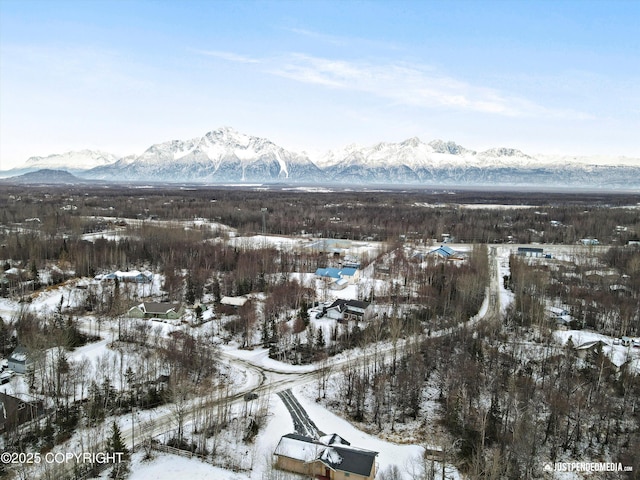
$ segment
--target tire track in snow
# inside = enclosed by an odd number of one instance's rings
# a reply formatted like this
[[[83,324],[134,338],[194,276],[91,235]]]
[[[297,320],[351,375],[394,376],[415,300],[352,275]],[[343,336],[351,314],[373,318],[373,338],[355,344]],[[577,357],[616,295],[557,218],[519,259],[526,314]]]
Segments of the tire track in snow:
[[[290,389],[288,389],[277,393],[292,417],[295,432],[308,437],[317,439],[323,434],[310,418],[305,410],[292,393]]]

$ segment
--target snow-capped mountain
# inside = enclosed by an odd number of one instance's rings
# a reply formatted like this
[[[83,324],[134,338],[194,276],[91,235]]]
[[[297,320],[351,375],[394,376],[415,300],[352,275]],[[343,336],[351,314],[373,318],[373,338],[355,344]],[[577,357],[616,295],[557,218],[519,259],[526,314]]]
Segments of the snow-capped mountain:
[[[119,157],[113,154],[100,151],[84,149],[86,150],[72,151],[60,154],[55,154],[44,157],[36,156],[31,157],[21,166],[8,170],[0,171],[0,178],[9,178],[24,174],[41,170],[64,170],[73,174],[81,174],[96,167],[109,165],[115,163]]]
[[[533,186],[567,186],[597,188],[640,188],[640,159],[625,159],[617,165],[613,163],[592,162],[582,157],[533,156],[512,148],[494,148],[480,152],[467,149],[455,143],[436,140],[427,144],[415,137],[399,143],[379,143],[372,147],[348,148],[342,151],[342,161],[338,155],[330,153],[325,156],[324,174],[334,182],[347,183],[400,183],[463,186],[475,185],[480,186],[514,185]]]
[[[225,181],[248,182],[296,181],[302,178],[312,178],[320,173],[320,169],[306,157],[286,150],[265,139],[242,134],[230,128],[226,127],[210,132],[201,137],[184,141],[176,140],[154,145],[139,156],[120,160],[112,165],[94,169],[88,173],[93,178],[105,179],[213,182]]]
[[[112,164],[118,160],[117,156],[110,153],[85,149],[78,151],[71,151],[61,154],[55,154],[44,157],[33,156],[28,159],[25,163],[25,168],[34,169],[63,169],[80,171],[87,170],[97,167]]]
[[[426,143],[415,137],[396,143],[381,142],[371,146],[350,145],[319,155],[312,161],[307,155],[289,151],[264,138],[250,136],[225,127],[188,140],[175,140],[152,145],[140,155],[131,155],[115,161],[114,155],[85,151],[29,159],[30,168],[64,168],[86,179],[137,182],[202,182],[206,183],[237,182],[265,183],[274,182],[331,184],[363,184],[367,183],[460,186],[563,186],[598,188],[640,188],[640,159],[621,157],[588,157],[528,154],[513,148],[500,147],[477,152],[450,141],[436,140]],[[99,163],[95,168],[87,169],[92,163]]]

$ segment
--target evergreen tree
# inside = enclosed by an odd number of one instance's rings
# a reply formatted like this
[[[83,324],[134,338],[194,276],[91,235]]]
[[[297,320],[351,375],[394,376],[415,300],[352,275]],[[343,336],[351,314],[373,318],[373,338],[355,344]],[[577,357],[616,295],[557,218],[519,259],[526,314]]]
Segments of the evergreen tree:
[[[110,436],[108,440],[107,447],[109,453],[123,453],[124,455],[128,455],[128,450],[125,445],[122,436],[121,431],[115,419],[112,424]]]
[[[221,299],[221,287],[219,282],[217,278],[213,281],[212,288],[212,292],[214,299],[215,302],[219,302]]]
[[[88,391],[88,401],[85,407],[89,424],[94,425],[103,420],[105,415],[102,391],[94,379],[89,386]]]
[[[34,259],[31,264],[30,271],[30,276],[34,283],[34,290],[40,288],[41,284],[37,266]]]
[[[323,331],[320,325],[316,331],[315,345],[318,350],[320,350],[324,349],[325,345],[325,340]]]
[[[109,477],[113,479],[125,479],[129,472],[129,468],[128,464],[129,452],[124,443],[120,429],[115,419],[112,424],[111,433],[107,443],[107,451],[110,453],[121,453],[119,460],[117,458]]]
[[[194,305],[196,298],[196,288],[193,280],[191,276],[192,275],[188,275],[186,285],[185,302],[190,305]]]
[[[306,301],[307,300],[302,300],[299,313],[298,315],[300,319],[303,323],[305,328],[309,325],[309,320],[310,322],[308,311],[308,305]]]
[[[261,329],[261,340],[264,347],[267,347],[269,343],[270,338],[269,329],[269,324],[267,318],[265,317],[262,322]]]
[[[38,272],[37,266],[35,262],[35,260],[34,259],[31,263],[30,268],[31,279],[35,281],[37,281],[39,273]]]
[[[0,316],[0,355],[4,356],[8,354],[11,349],[12,349],[13,345],[10,327],[4,321]]]
[[[278,332],[275,317],[271,316],[273,317],[270,317],[269,327],[271,336],[270,338],[270,342],[274,344],[278,342]]]

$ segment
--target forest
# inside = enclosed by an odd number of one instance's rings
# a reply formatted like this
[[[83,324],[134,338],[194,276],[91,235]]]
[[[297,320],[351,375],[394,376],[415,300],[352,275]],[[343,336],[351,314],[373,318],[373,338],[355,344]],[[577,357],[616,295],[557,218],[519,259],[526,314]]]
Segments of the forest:
[[[47,451],[76,435],[84,426],[106,426],[111,418],[167,404],[177,427],[167,444],[212,456],[209,440],[231,425],[230,410],[234,373],[220,361],[219,345],[236,342],[240,349],[267,348],[271,358],[284,363],[316,365],[317,402],[344,416],[363,430],[398,443],[410,433],[412,443],[444,445],[439,460],[454,464],[467,478],[539,478],[544,463],[570,458],[594,458],[634,467],[628,478],[636,478],[640,469],[640,415],[637,402],[640,386],[636,361],[616,364],[599,343],[582,355],[574,337],[559,345],[548,308],[561,306],[570,318],[565,328],[597,333],[612,339],[640,336],[640,197],[630,194],[461,191],[309,191],[218,187],[52,186],[15,187],[7,185],[0,188],[0,296],[20,308],[0,311],[0,357],[7,358],[18,345],[29,350],[33,366],[24,378],[29,391],[44,400],[45,419],[29,429],[14,428],[4,434],[5,449]],[[270,236],[312,242],[316,239],[338,239],[373,246],[358,254],[357,265],[367,275],[354,286],[357,299],[372,305],[376,314],[365,321],[321,324],[319,318],[325,294],[312,279],[318,268],[341,267],[348,258],[320,249],[282,247],[253,239]],[[184,304],[190,313],[179,329],[168,333],[163,323],[127,318],[130,308],[143,301]],[[74,349],[105,340],[116,354],[99,357],[93,364],[71,360]],[[100,279],[109,272],[147,271],[155,279],[148,285]],[[234,426],[248,442],[264,422],[266,405],[260,404],[250,422]],[[456,244],[465,254],[453,261],[425,255],[444,243]],[[515,254],[519,244],[544,246],[548,258],[536,259]],[[47,312],[32,309],[40,296],[65,291]],[[183,435],[184,425],[194,415],[201,442]],[[508,305],[491,293],[493,277],[511,301]],[[221,301],[226,297],[249,299],[238,308]],[[504,253],[504,275],[497,271],[498,248]],[[441,478],[426,468],[413,478]],[[201,404],[195,415],[187,407],[196,400]]]

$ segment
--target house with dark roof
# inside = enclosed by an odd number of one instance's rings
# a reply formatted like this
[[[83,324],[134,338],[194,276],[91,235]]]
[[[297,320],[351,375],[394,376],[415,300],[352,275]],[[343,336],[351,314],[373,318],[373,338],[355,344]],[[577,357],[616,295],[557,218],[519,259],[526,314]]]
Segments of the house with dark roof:
[[[283,436],[280,440],[274,452],[276,459],[276,467],[283,470],[308,476],[323,480],[371,480],[375,478],[377,467],[375,460],[379,453],[351,446],[348,442],[336,434],[324,436],[317,440],[294,433]]]
[[[172,319],[180,319],[185,313],[183,305],[179,303],[159,302],[144,302],[141,304],[133,307],[129,309],[127,316],[131,318],[149,318]]]
[[[41,401],[28,398],[22,398],[10,395],[0,391],[0,432],[6,432],[21,424],[31,421],[39,417],[43,412],[43,405]]]
[[[340,321],[359,321],[368,320],[370,316],[370,311],[369,309],[370,303],[365,301],[353,300],[337,299],[328,307],[326,309],[324,313],[328,318]]]

